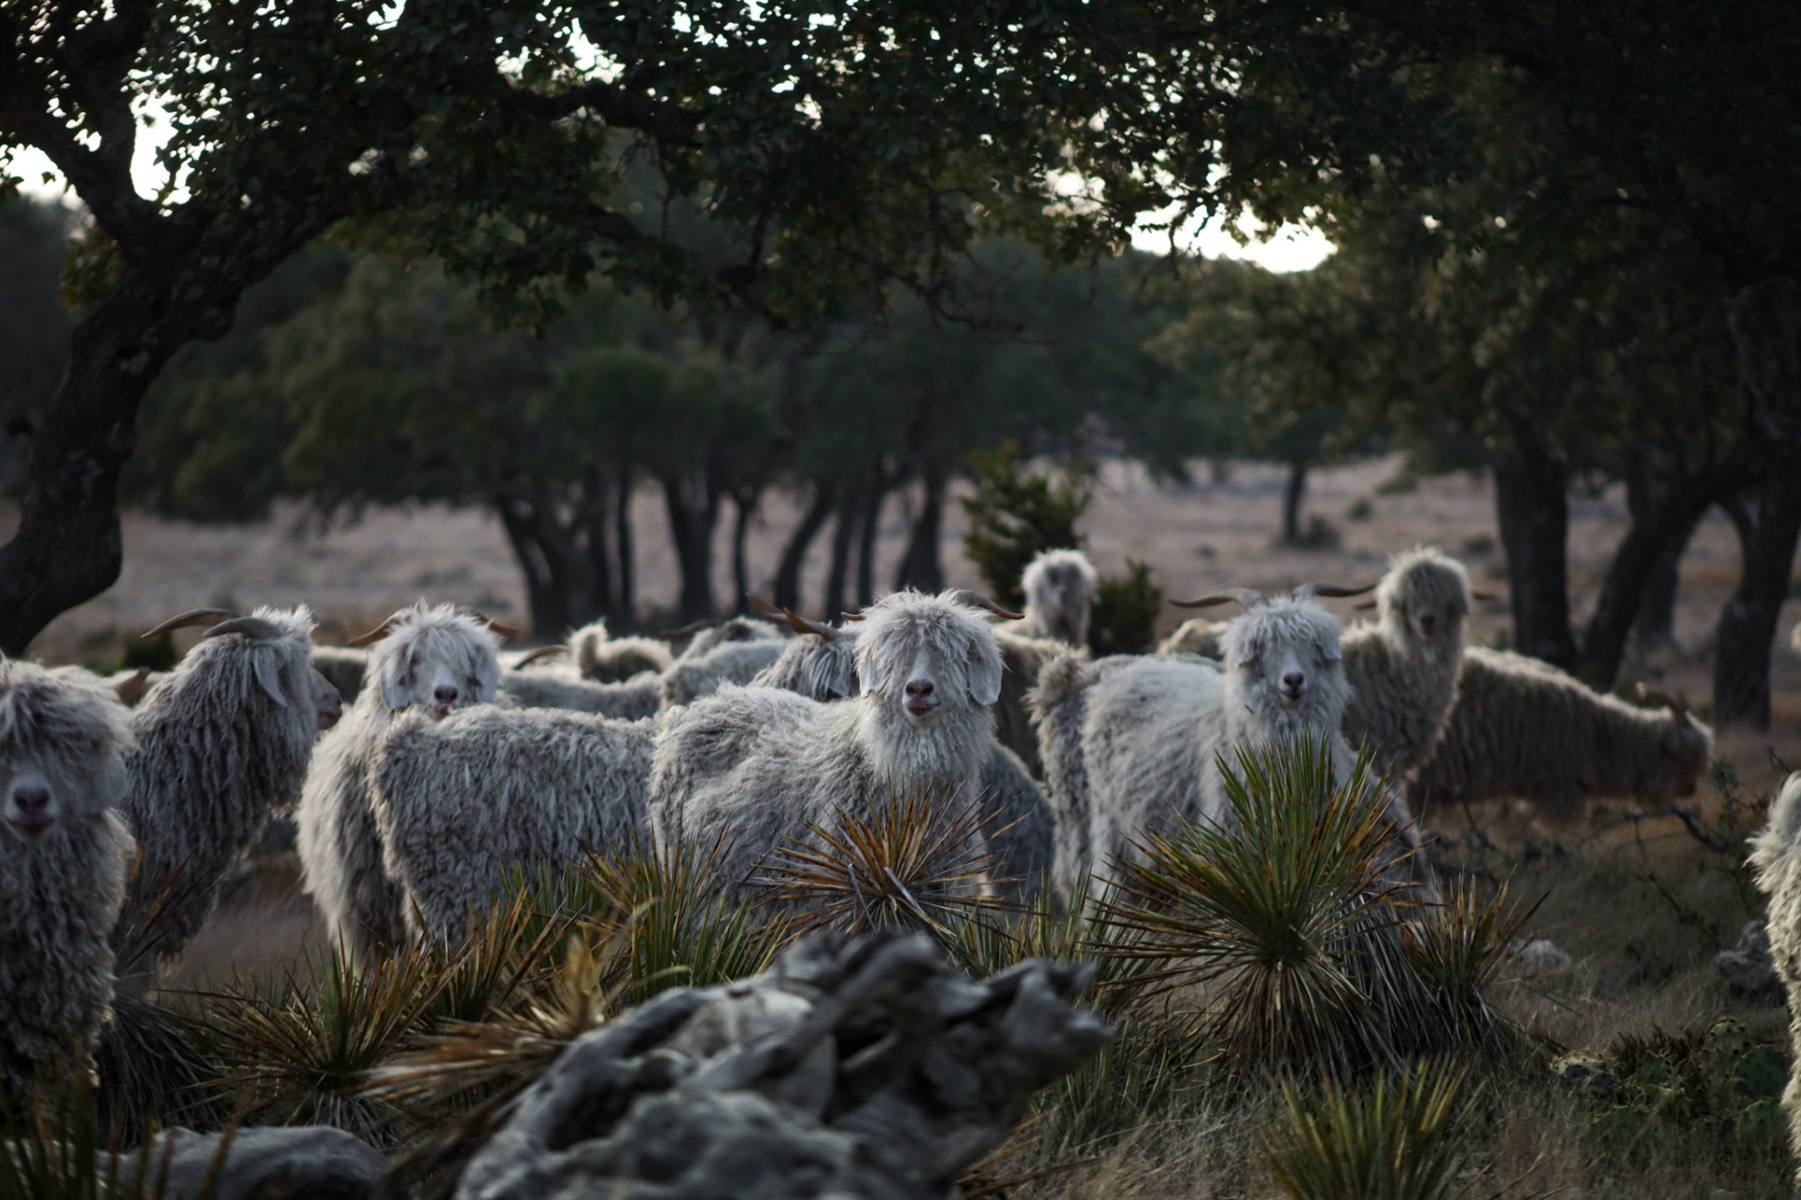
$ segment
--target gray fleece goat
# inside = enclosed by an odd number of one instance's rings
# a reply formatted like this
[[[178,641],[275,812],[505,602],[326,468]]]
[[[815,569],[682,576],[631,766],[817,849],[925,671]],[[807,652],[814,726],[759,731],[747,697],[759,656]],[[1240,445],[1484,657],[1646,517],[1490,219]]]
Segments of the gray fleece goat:
[[[297,846],[303,870],[303,886],[321,910],[331,938],[366,964],[406,942],[408,935],[401,887],[387,873],[371,788],[370,766],[385,731],[399,713],[416,710],[435,718],[493,700],[499,674],[497,638],[482,618],[447,604],[429,608],[422,603],[397,612],[364,639],[379,637],[369,653],[368,681],[341,727],[322,740],[297,813]]]
[[[283,610],[260,608],[247,617],[216,609],[197,609],[162,623],[151,635],[198,623],[212,624],[180,663],[144,697],[130,717],[136,745],[124,758],[129,784],[119,808],[140,844],[139,863],[120,924],[121,929],[155,929],[148,942],[164,960],[179,953],[199,930],[211,907],[217,882],[262,833],[273,812],[289,809],[299,797],[318,733],[337,723],[342,703],[333,687],[310,665],[312,618],[306,607]]]
[[[1017,754],[996,743],[983,767],[977,803],[991,858],[991,873],[997,893],[1006,900],[1030,902],[1049,884],[1054,839],[1050,808]],[[780,658],[751,682],[751,686],[782,688],[825,703],[855,697],[860,691],[855,665],[856,627],[819,624],[790,612],[786,614],[797,636],[788,642]]]
[[[593,682],[568,669],[508,670],[501,675],[500,689],[513,703],[521,707],[561,709],[627,720],[651,717],[659,711],[712,694],[722,682],[745,683],[777,658],[787,642],[763,636],[741,640],[726,639],[713,642],[708,650],[686,653],[660,674],[643,673],[623,682]]]
[[[1235,599],[1247,605],[1245,613],[1225,626],[1225,667],[1204,660],[1150,656],[1113,656],[1085,664],[1071,655],[1046,666],[1034,702],[1058,837],[1053,875],[1066,898],[1085,875],[1134,856],[1132,841],[1178,817],[1197,823],[1223,821],[1230,813],[1216,758],[1238,749],[1284,742],[1303,734],[1330,737],[1337,774],[1347,777],[1355,757],[1338,732],[1350,691],[1344,675],[1338,622],[1313,596],[1354,594],[1307,584],[1288,597],[1269,598],[1245,590],[1195,603]],[[1410,829],[1404,813],[1392,813],[1398,827]]]
[[[1775,970],[1785,985],[1791,1017],[1791,1044],[1796,1063],[1801,1063],[1801,770],[1790,774],[1773,802],[1765,829],[1753,840],[1749,859],[1758,887],[1769,896],[1767,928]],[[1789,1117],[1791,1150],[1801,1164],[1801,1070],[1792,1067],[1782,1100]],[[1794,1178],[1801,1186],[1801,1165]]]
[[[1379,621],[1354,625],[1341,637],[1345,675],[1353,691],[1344,714],[1343,734],[1353,748],[1369,745],[1375,767],[1397,779],[1426,759],[1438,738],[1451,705],[1463,656],[1463,631],[1471,600],[1469,577],[1461,564],[1434,549],[1419,548],[1393,557],[1375,595]]]
[[[1176,656],[1187,655],[1219,660],[1223,658],[1220,637],[1224,629],[1224,624],[1197,617],[1185,620],[1158,644],[1154,653],[1165,656]]]
[[[863,691],[853,699],[828,704],[777,689],[724,687],[714,696],[667,714],[657,740],[651,792],[651,825],[659,847],[687,838],[709,846],[719,839],[721,877],[743,887],[783,844],[808,838],[808,825],[827,825],[838,811],[867,815],[894,796],[923,798],[959,808],[975,801],[993,740],[990,707],[1000,695],[1003,665],[982,612],[961,594],[928,595],[903,590],[867,608],[855,644],[855,672]]]
[[[1456,694],[1440,738],[1409,789],[1410,804],[1419,812],[1429,803],[1522,797],[1545,806],[1556,815],[1570,815],[1592,797],[1629,797],[1653,804],[1693,794],[1711,759],[1711,732],[1676,702],[1662,699],[1658,708],[1644,709],[1596,692],[1560,669],[1528,656],[1471,646],[1465,651]]]
[[[646,672],[662,673],[673,664],[673,656],[665,642],[647,637],[609,635],[604,621],[596,621],[573,632],[566,641],[581,677],[597,682],[623,682]]]
[[[35,1077],[45,1082],[70,1069],[81,1070],[110,1013],[114,984],[114,955],[110,941],[124,893],[133,840],[113,807],[128,783],[122,755],[133,745],[127,712],[102,682],[76,668],[50,669],[0,658],[0,859],[0,1093],[18,1099]]]
[[[1026,601],[1024,619],[1014,632],[1027,637],[1056,639],[1074,647],[1086,646],[1093,601],[1097,586],[1096,572],[1086,555],[1075,549],[1054,549],[1039,552],[1024,569],[1020,586]]]
[[[404,891],[406,920],[412,933],[455,942],[466,934],[471,917],[487,910],[511,869],[560,871],[589,851],[606,851],[648,841],[646,812],[653,746],[653,723],[616,721],[576,712],[480,706],[436,720],[417,712],[397,716],[378,743],[371,772],[385,869]]]

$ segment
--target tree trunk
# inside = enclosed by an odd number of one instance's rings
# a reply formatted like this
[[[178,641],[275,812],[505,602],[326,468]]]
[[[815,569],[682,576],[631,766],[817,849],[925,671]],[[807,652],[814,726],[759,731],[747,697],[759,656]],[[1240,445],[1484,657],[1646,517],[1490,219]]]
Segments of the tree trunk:
[[[797,609],[801,607],[800,576],[809,548],[832,513],[836,492],[835,485],[828,481],[815,482],[812,499],[806,512],[792,534],[780,560],[773,585],[773,602],[778,605]]]
[[[596,470],[586,473],[580,505],[575,519],[575,532],[584,551],[584,584],[579,595],[574,597],[568,617],[571,629],[579,627],[607,614],[613,603],[612,567],[608,535],[611,483]]]
[[[848,608],[847,587],[851,558],[863,489],[857,488],[847,496],[837,512],[832,541],[832,555],[824,596],[824,610],[828,620]]]
[[[876,555],[882,509],[889,490],[889,479],[879,471],[860,514],[857,581],[857,599],[860,607],[866,607],[874,602],[874,562]]]
[[[1288,463],[1288,473],[1284,488],[1282,506],[1281,542],[1287,546],[1297,546],[1301,543],[1300,514],[1305,491],[1308,463],[1304,460],[1295,460]]]
[[[935,592],[943,590],[945,583],[941,554],[941,534],[947,485],[946,474],[938,463],[928,460],[921,466],[922,488],[922,501],[920,510],[913,524],[909,543],[898,570],[896,588],[914,587],[922,591]]]
[[[1567,588],[1567,465],[1552,456],[1536,424],[1519,417],[1513,421],[1513,445],[1494,462],[1498,524],[1507,560],[1516,650],[1568,669],[1575,665],[1576,651],[1570,623]]]
[[[238,297],[333,222],[337,212],[303,196],[289,196],[279,215],[255,213],[218,221],[194,242],[158,256],[161,246],[144,247],[136,258],[127,247],[125,272],[70,336],[70,361],[37,431],[27,469],[28,487],[16,533],[0,550],[0,654],[23,655],[33,638],[59,614],[103,592],[117,580],[122,560],[117,479],[134,446],[136,416],[145,393],[173,354],[188,341],[220,337],[229,330]],[[162,230],[172,244],[183,235],[172,224]]]
[[[1665,542],[1645,584],[1637,618],[1633,628],[1633,642],[1642,651],[1674,646],[1674,615],[1680,580],[1680,562],[1705,510],[1677,530]]]
[[[1690,483],[1634,521],[1612,558],[1592,617],[1586,629],[1579,660],[1579,675],[1592,687],[1605,692],[1614,686],[1630,631],[1641,610],[1641,604],[1659,563],[1667,559],[1673,545],[1677,557],[1699,518],[1716,501],[1711,491]]]
[[[525,580],[532,629],[540,638],[553,638],[570,625],[568,557],[569,547],[558,545],[556,539],[546,536],[549,526],[534,502],[513,494],[495,498],[494,504]]]
[[[1738,522],[1743,560],[1740,584],[1721,613],[1714,677],[1714,722],[1717,727],[1737,725],[1766,730],[1770,724],[1770,659],[1781,607],[1788,595],[1801,525],[1801,376],[1801,281],[1778,275],[1741,290],[1729,304],[1729,319],[1754,442],[1764,457],[1764,476],[1750,498],[1756,503],[1749,522]]]
[[[614,537],[618,568],[617,600],[611,609],[619,621],[613,632],[627,632],[637,629],[637,618],[635,600],[635,543],[633,535],[631,512],[634,484],[633,474],[629,466],[622,465],[617,483],[618,492],[614,510],[615,532]]]
[[[739,613],[747,611],[746,597],[752,590],[748,567],[747,542],[749,529],[755,513],[758,499],[757,494],[740,491],[734,495],[735,519],[733,532],[732,557],[735,596],[733,610]]]
[[[679,608],[681,622],[688,623],[713,616],[716,612],[711,578],[713,533],[716,527],[720,496],[705,469],[698,471],[665,475],[663,481],[672,539],[676,550],[681,580]]]

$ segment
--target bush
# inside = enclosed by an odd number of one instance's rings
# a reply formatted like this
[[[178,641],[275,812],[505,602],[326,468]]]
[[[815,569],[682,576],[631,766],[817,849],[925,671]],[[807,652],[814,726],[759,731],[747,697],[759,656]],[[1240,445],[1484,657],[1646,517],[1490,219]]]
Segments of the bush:
[[[1127,560],[1128,575],[1104,577],[1099,580],[1090,622],[1089,645],[1095,655],[1142,653],[1151,649],[1155,641],[1155,623],[1164,606],[1164,592],[1151,580],[1149,564]]]
[[[1071,464],[1059,478],[1022,474],[1020,446],[1010,439],[994,450],[971,452],[968,460],[977,477],[977,495],[959,500],[970,521],[962,543],[965,557],[976,568],[991,596],[1001,602],[1021,596],[1020,579],[1029,561],[1044,549],[1079,548],[1081,540],[1074,526],[1093,498],[1086,481],[1087,464]]]
[[[1407,1070],[1395,1082],[1379,1075],[1367,1091],[1347,1092],[1326,1083],[1318,1096],[1285,1082],[1282,1087],[1283,1119],[1263,1137],[1267,1161],[1281,1194],[1294,1200],[1435,1200],[1469,1193],[1470,1187],[1460,1181],[1467,1159],[1456,1098],[1465,1078],[1460,1070],[1429,1064]]]

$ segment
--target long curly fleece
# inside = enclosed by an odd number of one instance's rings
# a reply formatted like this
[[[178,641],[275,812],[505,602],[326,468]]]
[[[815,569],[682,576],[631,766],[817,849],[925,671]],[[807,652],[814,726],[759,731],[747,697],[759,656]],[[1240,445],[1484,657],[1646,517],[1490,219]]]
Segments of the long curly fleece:
[[[133,743],[126,710],[102,682],[75,668],[50,669],[0,658],[0,790],[24,772],[46,779],[59,819],[33,842],[0,829],[0,1092],[15,1094],[33,1075],[67,1067],[85,1058],[108,1018],[114,989],[114,956],[109,942],[122,900],[133,841],[113,807],[127,784],[123,756]]]

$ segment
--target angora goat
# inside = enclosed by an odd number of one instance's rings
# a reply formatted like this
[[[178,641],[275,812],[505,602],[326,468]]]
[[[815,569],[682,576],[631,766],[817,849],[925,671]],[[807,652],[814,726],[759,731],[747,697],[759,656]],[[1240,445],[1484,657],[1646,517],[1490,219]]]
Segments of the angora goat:
[[[1031,900],[1049,883],[1053,845],[1052,815],[1040,790],[1017,755],[997,743],[983,766],[977,803],[991,857],[991,872],[998,893],[1006,900]],[[855,667],[856,627],[824,625],[788,612],[784,614],[797,636],[787,644],[780,658],[752,681],[752,686],[783,688],[825,703],[857,696],[860,690]]]
[[[1192,603],[1240,601],[1247,611],[1224,628],[1225,667],[1200,660],[1150,656],[1112,656],[1088,664],[1069,656],[1046,667],[1034,702],[1057,829],[1055,880],[1066,896],[1085,874],[1132,856],[1131,841],[1179,816],[1194,823],[1227,820],[1229,807],[1215,756],[1230,756],[1235,749],[1284,742],[1303,734],[1330,737],[1337,773],[1346,778],[1355,757],[1338,732],[1350,691],[1344,676],[1339,623],[1313,597],[1358,594],[1344,589],[1305,584],[1288,597],[1268,598],[1246,589]],[[1404,831],[1411,827],[1390,796],[1391,819]]]
[[[216,609],[194,610],[165,622],[146,637],[189,625],[215,622],[170,674],[152,689],[130,715],[137,746],[124,758],[130,784],[119,806],[140,845],[140,860],[120,926],[141,928],[145,920],[155,924],[154,947],[161,958],[173,957],[197,934],[211,906],[216,884],[238,857],[260,837],[273,812],[290,808],[299,797],[319,730],[336,725],[342,709],[338,693],[310,664],[312,617],[305,607],[283,610],[260,608],[247,617]]]
[[[123,898],[133,840],[113,808],[127,785],[123,756],[133,743],[126,711],[102,682],[76,668],[50,669],[0,658],[0,871],[0,1092],[19,1098],[35,1076],[43,1080],[85,1061],[110,1013],[114,982],[114,956],[110,940]]]
[[[452,942],[462,936],[472,915],[486,911],[511,869],[566,868],[588,850],[605,851],[648,839],[646,812],[654,731],[650,721],[624,722],[567,711],[480,706],[436,720],[420,711],[399,715],[377,743],[372,768],[374,803],[386,871],[402,890],[409,931]]]
[[[596,621],[572,633],[567,642],[581,677],[597,682],[622,682],[646,672],[662,672],[672,665],[673,657],[666,643],[655,639],[633,636],[610,636],[604,621]]]
[[[1591,797],[1630,797],[1646,803],[1663,803],[1694,792],[1711,759],[1711,732],[1676,701],[1658,697],[1660,708],[1640,709],[1612,696],[1596,693],[1574,677],[1535,658],[1472,646],[1465,651],[1456,694],[1439,740],[1411,786],[1410,801],[1417,812],[1430,802],[1516,797],[1532,800],[1563,816],[1573,812]]]
[[[1463,656],[1463,630],[1472,595],[1464,566],[1434,549],[1420,548],[1393,557],[1375,595],[1379,621],[1354,625],[1343,634],[1344,673],[1353,691],[1344,715],[1343,734],[1353,749],[1368,744],[1376,768],[1398,777],[1425,759],[1439,736],[1452,701]]]
[[[828,825],[836,811],[871,814],[893,797],[926,797],[935,803],[961,807],[975,802],[993,740],[990,707],[1000,695],[1002,664],[982,609],[1000,613],[991,603],[959,593],[932,595],[903,590],[867,608],[855,645],[855,671],[863,691],[853,699],[829,704],[771,688],[724,688],[716,695],[666,715],[656,746],[651,795],[651,823],[660,846],[682,838],[721,843],[721,875],[742,886],[786,842],[808,838],[807,825]]]
[[[364,962],[405,942],[407,931],[401,889],[386,873],[371,791],[371,762],[384,732],[397,714],[414,709],[437,718],[494,699],[499,673],[497,638],[481,616],[447,605],[428,607],[422,603],[399,611],[360,641],[373,641],[365,685],[342,726],[322,741],[297,813],[297,846],[303,869],[303,884],[321,910],[331,937]]]
[[[1791,1018],[1791,1043],[1797,1062],[1801,1062],[1801,770],[1790,774],[1772,805],[1765,829],[1753,840],[1749,859],[1759,888],[1769,896],[1767,928],[1775,969],[1786,987]],[[1791,1149],[1801,1163],[1801,1072],[1792,1067],[1782,1101],[1789,1115]],[[1801,1185],[1801,1169],[1797,1169],[1796,1182]]]
[[[1022,575],[1021,587],[1026,603],[1024,618],[1015,631],[1018,635],[1056,639],[1075,647],[1086,645],[1093,601],[1097,586],[1096,572],[1086,555],[1075,549],[1043,550],[1031,560]]]

